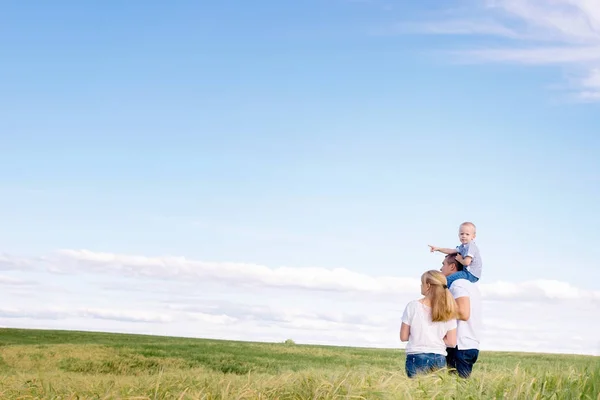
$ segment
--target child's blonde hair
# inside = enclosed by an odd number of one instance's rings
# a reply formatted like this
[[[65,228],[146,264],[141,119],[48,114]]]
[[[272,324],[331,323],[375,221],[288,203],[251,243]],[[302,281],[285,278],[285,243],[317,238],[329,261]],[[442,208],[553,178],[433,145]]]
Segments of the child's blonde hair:
[[[461,223],[460,227],[467,226],[472,228],[474,233],[476,233],[476,227],[474,223],[467,221],[462,223]]]
[[[428,293],[431,299],[432,317],[432,322],[444,322],[456,318],[457,313],[455,300],[447,287],[447,279],[441,272],[434,270],[429,270],[422,275],[421,279],[424,284],[430,285]]]

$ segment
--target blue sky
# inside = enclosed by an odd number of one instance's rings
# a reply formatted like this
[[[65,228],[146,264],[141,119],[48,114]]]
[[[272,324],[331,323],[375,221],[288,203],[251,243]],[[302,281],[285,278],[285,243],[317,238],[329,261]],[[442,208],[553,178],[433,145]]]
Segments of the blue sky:
[[[498,1],[494,8],[484,1],[426,2],[317,0],[298,2],[95,2],[60,1],[44,4],[4,3],[0,19],[0,149],[0,252],[35,269],[29,272],[6,266],[5,278],[70,287],[82,285],[83,276],[40,271],[34,261],[65,249],[156,258],[171,256],[216,263],[256,264],[272,270],[285,266],[307,274],[339,268],[372,277],[418,278],[425,269],[438,268],[440,258],[428,253],[427,244],[454,246],[459,222],[475,221],[485,263],[482,284],[537,282],[541,279],[559,281],[600,299],[600,274],[594,249],[600,240],[600,135],[600,57],[587,55],[600,47],[600,9],[581,1],[542,7],[540,1]],[[104,278],[116,286],[128,280],[111,269]],[[21,288],[3,300],[16,304],[25,298]],[[5,324],[28,321],[10,314]],[[573,26],[585,15],[590,25]],[[232,289],[243,303],[248,299],[237,289]],[[102,298],[104,288],[89,289]],[[56,298],[49,295],[32,308]]]

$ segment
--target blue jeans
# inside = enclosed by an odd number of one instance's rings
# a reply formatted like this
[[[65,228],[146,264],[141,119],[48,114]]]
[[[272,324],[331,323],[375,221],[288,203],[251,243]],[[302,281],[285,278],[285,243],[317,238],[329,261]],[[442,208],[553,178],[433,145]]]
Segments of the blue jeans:
[[[471,374],[473,367],[476,362],[478,358],[479,350],[477,349],[472,349],[458,350],[458,348],[446,348],[447,352],[446,361],[451,373],[456,373],[462,378],[468,378]]]
[[[418,374],[433,372],[433,371],[444,368],[446,365],[446,359],[442,354],[426,353],[417,353],[413,354],[407,354],[405,367],[406,373],[409,378],[412,378]]]
[[[450,287],[453,282],[458,279],[466,279],[474,283],[478,281],[479,279],[469,272],[468,270],[464,269],[464,270],[456,272],[452,274],[447,277],[447,286]]]

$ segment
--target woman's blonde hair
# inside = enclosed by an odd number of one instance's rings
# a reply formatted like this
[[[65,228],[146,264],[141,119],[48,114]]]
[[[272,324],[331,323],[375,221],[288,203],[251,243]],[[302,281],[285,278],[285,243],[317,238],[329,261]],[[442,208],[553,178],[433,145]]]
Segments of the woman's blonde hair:
[[[441,272],[434,270],[429,270],[422,275],[421,280],[424,285],[429,285],[428,294],[431,300],[432,316],[432,322],[444,322],[457,317],[456,302],[447,287],[447,281],[445,276]]]

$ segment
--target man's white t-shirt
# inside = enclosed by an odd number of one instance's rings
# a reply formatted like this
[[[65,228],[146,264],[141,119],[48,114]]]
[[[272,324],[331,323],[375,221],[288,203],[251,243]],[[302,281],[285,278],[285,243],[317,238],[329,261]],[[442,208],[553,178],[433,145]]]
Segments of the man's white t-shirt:
[[[457,328],[456,320],[452,319],[445,322],[432,322],[431,312],[431,308],[423,304],[418,300],[414,300],[407,305],[402,316],[402,322],[410,327],[409,339],[405,350],[407,354],[422,353],[430,353],[446,355],[446,346],[443,339],[448,331]]]
[[[459,279],[454,281],[449,289],[455,299],[467,296],[470,300],[470,318],[466,321],[458,320],[457,333],[457,342],[458,350],[479,349],[482,327],[481,300],[481,296],[478,283],[473,283],[465,279]]]

